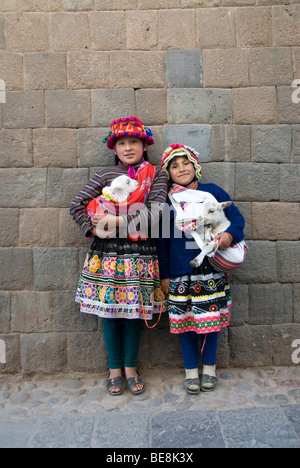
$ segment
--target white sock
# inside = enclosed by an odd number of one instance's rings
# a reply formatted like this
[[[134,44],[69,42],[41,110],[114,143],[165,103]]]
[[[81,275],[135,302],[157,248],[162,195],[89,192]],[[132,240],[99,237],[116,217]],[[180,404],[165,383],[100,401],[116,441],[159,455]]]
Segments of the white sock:
[[[199,378],[199,372],[198,368],[194,369],[185,369],[186,375],[186,379],[192,379]]]
[[[216,365],[211,366],[203,365],[202,375],[206,374],[207,375],[211,376],[212,377],[216,377]]]

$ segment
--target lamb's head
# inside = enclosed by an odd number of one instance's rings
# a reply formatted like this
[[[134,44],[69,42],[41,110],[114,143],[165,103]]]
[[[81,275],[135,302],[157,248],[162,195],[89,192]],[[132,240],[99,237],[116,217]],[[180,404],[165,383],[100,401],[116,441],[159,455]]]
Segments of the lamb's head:
[[[223,209],[227,208],[228,207],[232,204],[232,201],[228,201],[221,203],[216,202],[209,200],[205,200],[202,206],[203,212],[202,210],[201,216],[201,220],[204,225],[207,225],[216,226],[221,223],[224,219],[225,215],[223,211]]]
[[[138,181],[132,179],[125,175],[122,175],[113,180],[111,184],[111,193],[117,195],[123,195],[125,199],[134,191],[138,188]]]

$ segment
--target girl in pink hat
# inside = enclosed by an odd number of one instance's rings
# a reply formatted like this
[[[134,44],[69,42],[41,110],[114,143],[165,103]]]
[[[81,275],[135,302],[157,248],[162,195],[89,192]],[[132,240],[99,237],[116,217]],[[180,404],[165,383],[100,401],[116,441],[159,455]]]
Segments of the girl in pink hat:
[[[114,120],[111,125],[111,131],[104,141],[116,156],[116,166],[99,170],[71,203],[70,212],[85,236],[94,237],[79,280],[76,298],[82,313],[94,314],[102,318],[104,335],[108,357],[109,377],[107,383],[108,392],[114,396],[119,395],[124,391],[123,370],[130,390],[134,395],[145,391],[145,383],[137,371],[137,360],[140,340],[142,320],[151,320],[154,314],[160,311],[163,298],[160,286],[157,252],[154,240],[149,238],[149,225],[158,223],[161,211],[158,207],[166,201],[167,193],[167,179],[164,171],[157,169],[146,160],[146,148],[154,143],[151,130],[144,127],[143,122],[135,116]],[[114,210],[99,214],[95,211],[91,219],[87,210],[102,193],[104,188],[110,185],[113,180],[122,175],[126,175],[138,182],[138,187],[130,196],[127,204],[114,204]]]
[[[201,391],[213,391],[217,385],[216,368],[216,362],[218,335],[220,330],[229,325],[230,319],[231,296],[227,274],[221,271],[217,271],[206,256],[200,267],[194,268],[189,264],[199,253],[199,249],[191,236],[187,237],[176,228],[174,210],[166,210],[169,214],[170,234],[167,238],[161,237],[157,242],[162,288],[165,294],[169,295],[169,306],[170,329],[171,333],[179,334],[186,374],[185,385],[187,392],[191,394],[197,394]],[[221,188],[214,184],[204,184],[200,183],[201,175],[201,165],[198,158],[199,154],[192,148],[178,144],[173,144],[164,151],[161,168],[166,172],[171,190],[182,191],[189,191],[190,198],[195,190],[195,201],[200,192],[210,193],[220,202],[231,201],[229,195]],[[243,238],[244,219],[233,203],[224,212],[231,223],[230,227],[223,233],[217,237],[220,251],[228,249],[231,245],[241,242]],[[199,378],[199,345],[202,352],[202,362],[203,366],[201,382]],[[166,223],[167,214],[163,212],[162,221]],[[171,207],[171,200],[167,200]]]

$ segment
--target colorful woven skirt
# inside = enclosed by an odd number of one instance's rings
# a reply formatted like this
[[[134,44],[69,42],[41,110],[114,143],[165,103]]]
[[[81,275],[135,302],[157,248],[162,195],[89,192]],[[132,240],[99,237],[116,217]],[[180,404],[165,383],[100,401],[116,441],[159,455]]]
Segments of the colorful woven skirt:
[[[217,332],[229,325],[231,313],[230,312],[232,302],[230,289],[227,274],[220,272],[216,272],[210,265],[206,258],[202,265],[198,268],[194,270],[194,274],[178,277],[171,280],[169,298],[169,306],[170,328],[171,333],[178,334],[193,331],[199,334],[204,334],[212,332]]]
[[[146,241],[141,240],[134,242],[129,239],[101,239],[96,236],[87,255],[79,282],[75,301],[79,303],[81,312],[96,315],[103,318],[123,318],[130,319],[145,318],[150,321],[154,314],[160,312],[162,304],[165,298],[160,288],[160,282],[158,261],[155,243],[150,238]]]

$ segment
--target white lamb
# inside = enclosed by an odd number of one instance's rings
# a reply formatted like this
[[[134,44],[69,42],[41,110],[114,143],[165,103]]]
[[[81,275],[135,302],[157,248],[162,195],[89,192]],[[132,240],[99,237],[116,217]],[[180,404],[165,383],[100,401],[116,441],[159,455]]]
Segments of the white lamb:
[[[121,175],[112,181],[111,185],[102,190],[104,195],[119,203],[124,201],[128,199],[130,194],[138,188],[139,182],[125,175]]]
[[[189,232],[194,238],[197,244],[202,251],[197,257],[190,262],[190,265],[195,268],[200,266],[207,255],[210,256],[214,254],[218,247],[218,242],[214,240],[218,235],[227,230],[231,223],[227,218],[223,210],[231,205],[232,201],[228,201],[221,203],[217,202],[217,200],[213,201],[211,200],[204,200],[204,202],[201,206],[201,211],[197,220],[197,228],[194,230]]]

